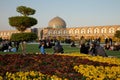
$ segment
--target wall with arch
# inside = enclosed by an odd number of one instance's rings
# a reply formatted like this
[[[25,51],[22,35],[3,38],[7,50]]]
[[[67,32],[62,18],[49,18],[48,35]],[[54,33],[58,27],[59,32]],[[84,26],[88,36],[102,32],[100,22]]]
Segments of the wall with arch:
[[[65,28],[67,29],[63,28],[58,28],[60,29],[56,28],[57,29],[53,28],[55,29],[50,28],[52,29],[46,29],[48,28],[43,29],[44,34],[42,35],[45,37],[59,37],[60,36],[65,38],[68,37],[74,37],[78,39],[80,39],[82,35],[83,36],[86,38],[96,38],[100,37],[105,38],[114,37],[115,32],[118,30],[120,30],[120,25],[114,25],[112,26],[99,26],[85,27],[70,28]]]

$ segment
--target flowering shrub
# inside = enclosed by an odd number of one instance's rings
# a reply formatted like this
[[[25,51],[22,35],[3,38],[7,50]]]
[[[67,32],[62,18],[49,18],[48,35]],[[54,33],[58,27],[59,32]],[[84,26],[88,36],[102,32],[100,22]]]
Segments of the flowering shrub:
[[[93,61],[96,61],[104,63],[109,64],[109,66],[105,66],[101,65],[99,66],[89,65],[85,64],[87,65],[82,65],[82,64],[74,66],[74,68],[78,73],[83,74],[84,78],[87,80],[94,80],[92,79],[97,80],[120,80],[120,59],[116,58],[103,57],[99,56],[94,56],[83,54],[75,54],[75,53],[70,55],[68,54],[63,54],[61,55],[75,56],[79,56],[84,59],[86,58]],[[110,64],[115,64],[119,66],[117,66],[113,65],[115,66],[110,66]]]
[[[84,77],[85,75],[86,80],[94,80],[92,79],[97,80],[120,80],[120,66],[111,66],[113,67],[105,66],[107,67],[100,66],[86,65],[80,65],[78,66],[74,66],[74,69],[79,73],[83,74]]]
[[[19,54],[10,54],[0,55],[0,80],[4,79],[7,80],[15,80],[17,79],[24,80],[28,79],[27,80],[31,79],[36,80],[40,79],[51,80],[71,80],[92,79],[111,79],[109,80],[119,79],[120,75],[119,73],[120,71],[120,59],[114,58],[109,58],[97,56],[93,57],[93,56],[81,54],[75,53],[73,54],[62,54],[58,55],[54,54],[44,54],[46,55],[38,54],[29,54],[25,55]],[[103,75],[103,77],[100,76]],[[95,72],[97,71],[98,73]],[[112,74],[113,76],[110,75]]]
[[[11,80],[32,80],[30,79],[35,80],[61,80],[63,79],[56,77],[58,76],[53,75],[53,76],[46,75],[36,71],[30,71],[28,72],[21,72],[11,73],[7,72],[6,74],[6,78],[4,79]]]
[[[107,57],[97,56],[93,56],[84,54],[72,53],[70,54],[61,54],[63,55],[74,56],[78,56],[84,59],[85,58],[90,59],[88,60],[96,61],[104,63],[113,64],[120,65],[120,59],[119,58],[111,57]]]

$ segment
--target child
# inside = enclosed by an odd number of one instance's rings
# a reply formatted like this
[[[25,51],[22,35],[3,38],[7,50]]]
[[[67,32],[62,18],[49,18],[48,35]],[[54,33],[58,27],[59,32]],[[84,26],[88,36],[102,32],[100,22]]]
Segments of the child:
[[[44,42],[42,42],[40,49],[41,54],[46,54],[45,51],[44,46]]]
[[[11,50],[11,52],[16,52],[17,50],[14,46]]]

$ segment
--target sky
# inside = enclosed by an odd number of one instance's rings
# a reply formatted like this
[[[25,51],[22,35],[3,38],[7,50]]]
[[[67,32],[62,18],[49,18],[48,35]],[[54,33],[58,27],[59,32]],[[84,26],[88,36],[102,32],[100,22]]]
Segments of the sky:
[[[94,26],[98,26],[115,25],[120,25],[120,0],[1,0],[0,3],[0,30],[11,30],[16,29],[9,25],[9,21],[8,18],[13,16],[17,16],[20,15],[16,10],[17,7],[20,6],[24,6],[32,8],[36,10],[36,12],[35,14],[30,17],[32,17],[36,18],[38,22],[37,25],[36,25],[31,28],[43,28],[48,26],[49,21],[53,18],[57,16],[61,17],[65,21],[67,25],[66,27],[77,27]]]

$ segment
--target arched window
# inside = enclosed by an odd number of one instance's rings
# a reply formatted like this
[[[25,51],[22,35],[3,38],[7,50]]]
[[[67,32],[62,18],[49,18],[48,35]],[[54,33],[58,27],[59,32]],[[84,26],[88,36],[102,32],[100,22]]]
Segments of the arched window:
[[[55,30],[54,29],[53,34],[57,34],[57,30]]]
[[[0,35],[3,36],[3,33],[1,31]]]
[[[68,33],[66,29],[65,31],[64,29],[63,34],[67,34]]]
[[[88,30],[87,28],[87,33],[90,34],[92,33],[92,29],[90,27]]]
[[[85,29],[81,29],[81,34],[85,34]]]
[[[58,30],[58,34],[62,34],[62,30]]]
[[[106,28],[102,28],[101,31],[101,33],[106,33]]]
[[[109,28],[109,33],[114,33],[114,31],[115,33],[114,28]]]
[[[94,33],[99,33],[99,28],[95,28],[94,31]]]
[[[10,34],[8,31],[7,35],[9,36]]]
[[[79,30],[77,28],[75,31],[75,34],[79,34]]]
[[[6,34],[6,32],[4,32],[4,37]]]
[[[73,34],[73,30],[71,30],[73,29],[69,30],[69,34]]]
[[[52,32],[51,30],[49,31],[48,32],[49,35],[53,33]]]

